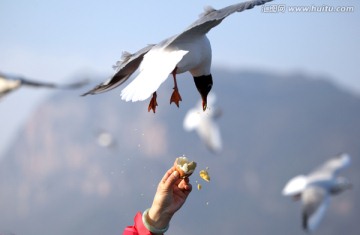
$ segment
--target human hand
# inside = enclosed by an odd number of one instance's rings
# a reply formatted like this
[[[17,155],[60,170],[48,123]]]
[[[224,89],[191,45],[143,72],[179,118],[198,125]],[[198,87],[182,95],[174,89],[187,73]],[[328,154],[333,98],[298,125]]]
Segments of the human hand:
[[[167,226],[175,212],[180,209],[186,200],[192,189],[192,186],[189,182],[189,178],[181,179],[178,172],[176,171],[174,166],[167,171],[158,186],[151,208],[149,209],[147,221],[155,228],[163,228]]]

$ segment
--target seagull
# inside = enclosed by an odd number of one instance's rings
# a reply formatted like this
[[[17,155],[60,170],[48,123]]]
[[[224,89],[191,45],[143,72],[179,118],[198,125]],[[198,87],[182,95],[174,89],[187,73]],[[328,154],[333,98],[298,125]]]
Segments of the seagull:
[[[139,69],[139,73],[121,92],[121,98],[126,101],[136,102],[145,100],[152,96],[147,110],[155,112],[157,104],[157,90],[160,86],[171,74],[174,81],[174,90],[170,99],[170,104],[174,102],[178,108],[179,103],[182,99],[177,86],[176,75],[189,71],[193,77],[196,87],[202,98],[202,109],[205,111],[207,107],[207,96],[213,86],[213,81],[210,69],[211,65],[212,55],[210,42],[206,35],[212,28],[218,25],[228,16],[236,12],[241,12],[272,1],[273,0],[252,0],[228,6],[224,8],[217,10],[209,6],[204,8],[204,12],[200,15],[198,19],[182,32],[176,35],[166,39],[157,44],[150,44],[133,54],[128,52],[124,52],[121,59],[114,67],[116,71],[113,77],[97,86],[91,90],[82,95],[96,94],[108,91],[117,87],[125,82],[135,71]]]
[[[102,131],[97,134],[97,142],[100,147],[109,148],[115,147],[116,145],[116,141],[113,135],[109,132],[105,131]]]
[[[52,83],[41,82],[28,79],[20,76],[16,76],[5,74],[0,72],[0,98],[1,98],[13,91],[21,87],[21,86],[38,87],[42,87],[56,89],[73,89],[82,87],[83,85],[87,84],[87,80],[80,81],[75,83],[64,85],[59,85]]]
[[[351,161],[349,154],[343,153],[329,160],[313,172],[306,176],[300,175],[293,178],[287,183],[282,192],[283,196],[291,196],[295,200],[301,200],[302,204],[302,221],[303,229],[309,232],[313,232],[319,224],[329,204],[330,196],[338,194],[352,187],[350,181],[346,178],[338,175],[339,171],[349,166]]]
[[[218,126],[214,120],[221,116],[221,110],[214,106],[216,99],[215,93],[209,93],[208,98],[208,104],[209,108],[202,112],[202,104],[200,100],[195,108],[189,110],[186,115],[183,122],[183,126],[186,131],[196,130],[196,131],[200,138],[205,144],[210,151],[217,153],[221,151],[222,147],[222,142],[221,137],[220,130]]]

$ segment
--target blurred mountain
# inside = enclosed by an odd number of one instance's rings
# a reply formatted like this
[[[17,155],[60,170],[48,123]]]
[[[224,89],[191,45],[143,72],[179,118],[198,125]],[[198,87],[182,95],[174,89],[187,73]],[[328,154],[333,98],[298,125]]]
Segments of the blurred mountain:
[[[315,234],[358,234],[360,213],[359,204],[360,169],[359,157],[360,153],[360,99],[319,78],[300,74],[281,75],[250,71],[232,71],[217,69],[213,73],[217,104],[224,112],[218,122],[223,136],[223,151],[216,155],[208,151],[194,132],[187,132],[182,129],[182,122],[187,110],[193,107],[200,97],[189,74],[183,76],[177,81],[183,99],[179,108],[169,103],[173,83],[170,78],[158,91],[158,106],[156,114],[147,112],[147,102],[127,103],[119,98],[120,89],[94,96],[76,97],[67,93],[57,93],[41,104],[19,132],[18,137],[4,155],[0,164],[0,234],[53,235],[106,234],[110,235],[121,234],[125,225],[133,225],[133,217],[137,211],[142,211],[150,206],[158,182],[177,156],[184,155],[198,162],[198,171],[209,167],[210,183],[205,182],[195,173],[191,178],[194,189],[184,207],[174,216],[168,234],[304,234],[301,228],[301,205],[281,196],[281,191],[286,182],[295,175],[307,173],[329,158],[341,152],[347,152],[354,158],[351,167],[343,172],[355,184],[353,189],[333,198],[330,208]],[[112,144],[108,148],[97,143],[98,135],[103,132],[111,136]],[[199,192],[196,188],[198,182],[204,187]]]

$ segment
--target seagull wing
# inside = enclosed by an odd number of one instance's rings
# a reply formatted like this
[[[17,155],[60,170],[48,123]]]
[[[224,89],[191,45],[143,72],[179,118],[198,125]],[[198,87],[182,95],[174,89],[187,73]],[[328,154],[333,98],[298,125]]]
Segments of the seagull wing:
[[[200,137],[205,144],[208,148],[210,150],[213,152],[217,153],[221,151],[222,147],[222,141],[219,127],[218,126],[212,119],[211,117],[204,117],[205,114],[201,114],[204,116],[203,117],[198,128],[197,127],[197,131]]]
[[[185,117],[183,124],[184,129],[188,131],[196,130],[199,136],[202,141],[207,147],[207,148],[216,153],[220,151],[222,147],[222,141],[219,127],[212,119],[211,114],[204,114],[202,110],[196,109],[192,109],[188,111]]]
[[[19,77],[10,75],[4,75],[0,72],[0,97],[4,96],[14,90],[20,87],[21,86],[38,87],[42,87],[54,89],[73,89],[78,88],[88,83],[88,80],[83,80],[78,82],[62,85],[51,83],[39,81],[31,80],[23,77]]]
[[[341,154],[332,159],[328,160],[320,169],[320,170],[332,172],[334,174],[338,174],[339,171],[349,166],[351,162],[350,157],[348,154],[344,153],[342,154]]]
[[[313,186],[307,188],[302,194],[301,198],[303,206],[303,217],[302,215],[303,223],[303,228],[308,231],[311,232],[315,230],[321,221],[324,215],[329,204],[330,199],[328,193],[324,189],[320,187]]]
[[[350,156],[348,154],[344,153],[343,153],[331,159],[326,162],[321,166],[314,171],[309,175],[309,179],[314,182],[317,181],[322,181],[333,180],[338,173],[343,169],[349,166],[351,162]]]
[[[186,131],[191,131],[197,128],[198,127],[201,120],[198,109],[190,109],[187,113],[185,117],[183,122],[183,126]]]
[[[210,108],[214,106],[215,106],[216,101],[217,97],[216,99],[216,94],[214,92],[210,92],[207,97],[207,106]],[[202,109],[201,101],[200,100],[198,107],[200,107]]]
[[[178,63],[188,51],[180,50],[168,50],[159,45],[158,45],[145,54],[142,62],[140,66],[140,72],[136,78],[126,87],[121,91],[121,96],[123,100],[128,101],[141,101],[146,99],[150,97],[159,87],[167,78],[174,69]]]
[[[87,81],[89,80],[83,80],[81,81],[68,84],[61,84],[63,85],[52,83],[42,82],[38,81],[30,80],[23,78],[20,79],[22,85],[34,87],[41,87],[57,89],[75,89],[81,87],[89,82]]]
[[[149,45],[141,49],[137,52],[133,54],[127,53],[129,52],[124,52],[122,56],[122,60],[117,62],[117,66],[113,66],[116,68],[116,72],[114,76],[108,80],[96,86],[96,87],[89,91],[83,94],[83,96],[90,94],[96,94],[105,92],[113,89],[117,87],[126,81],[138,68],[143,59],[145,54],[149,52],[150,49],[154,47],[154,43]]]
[[[153,92],[155,92],[173,70],[177,64],[187,52],[180,50],[172,50],[171,45],[184,39],[195,38],[193,37],[204,35],[212,28],[220,24],[223,19],[235,12],[240,12],[258,5],[261,5],[273,0],[254,0],[232,5],[218,10],[216,10],[210,7],[206,8],[204,13],[200,15],[200,18],[187,28],[184,32],[164,40],[155,46],[154,45],[150,45],[142,49],[133,55],[130,55],[126,61],[120,64],[118,72],[109,80],[97,86],[93,89],[83,95],[101,93],[112,89],[120,85],[129,78],[129,77],[140,65],[140,73],[126,88],[122,90],[121,95],[122,99],[129,101],[139,101],[147,99]],[[165,51],[168,47],[169,51]]]
[[[41,87],[52,88],[56,88],[56,84],[51,83],[43,82],[21,78],[20,80],[22,85],[26,86],[35,87]]]
[[[191,38],[197,35],[199,36],[204,35],[210,31],[214,27],[215,27],[221,23],[223,19],[232,14],[236,12],[242,12],[242,11],[254,8],[256,6],[262,5],[273,0],[252,0],[254,1],[249,1],[236,4],[228,6],[224,8],[217,10],[209,6],[205,7],[204,11],[200,16],[198,20],[193,23],[184,31],[171,39],[166,41],[167,45],[169,45],[177,42],[175,41],[180,41],[184,39]]]
[[[202,109],[201,99],[197,104],[195,108],[189,110],[186,115],[183,122],[183,126],[186,131],[196,130],[200,138],[207,147],[209,149],[213,152],[217,153],[217,152],[221,151],[222,147],[222,142],[220,128],[214,120],[217,117],[221,114],[215,106],[216,97],[214,93],[209,93],[208,100],[209,108],[204,112]]]

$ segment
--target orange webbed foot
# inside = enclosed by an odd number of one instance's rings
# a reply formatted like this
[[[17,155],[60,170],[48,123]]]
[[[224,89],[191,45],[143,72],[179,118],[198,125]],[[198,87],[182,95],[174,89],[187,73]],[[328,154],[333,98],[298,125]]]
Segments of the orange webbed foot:
[[[156,92],[154,92],[149,104],[148,108],[148,112],[150,112],[150,110],[153,110],[153,113],[157,112],[156,111],[156,106],[158,106],[157,102],[156,100],[157,96]]]
[[[173,101],[175,103],[178,108],[179,106],[179,102],[183,100],[182,99],[179,92],[178,91],[177,87],[172,88],[174,89],[174,90],[171,96],[170,101],[170,105]]]

